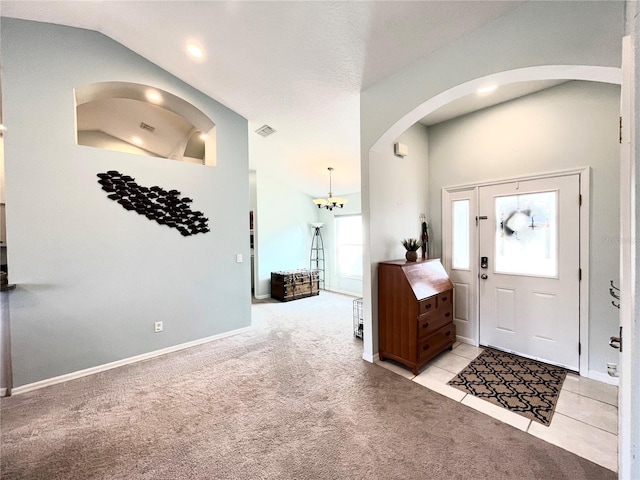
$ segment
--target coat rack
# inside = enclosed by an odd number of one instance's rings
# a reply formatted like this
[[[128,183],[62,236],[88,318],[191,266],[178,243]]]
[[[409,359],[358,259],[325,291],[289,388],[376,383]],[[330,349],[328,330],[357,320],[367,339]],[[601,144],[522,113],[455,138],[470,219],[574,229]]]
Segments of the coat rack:
[[[612,305],[617,308],[620,309],[620,305],[619,300],[620,302],[620,289],[614,285],[613,280],[610,280],[610,295],[616,299],[611,301]],[[617,299],[618,303],[616,305],[616,301]]]

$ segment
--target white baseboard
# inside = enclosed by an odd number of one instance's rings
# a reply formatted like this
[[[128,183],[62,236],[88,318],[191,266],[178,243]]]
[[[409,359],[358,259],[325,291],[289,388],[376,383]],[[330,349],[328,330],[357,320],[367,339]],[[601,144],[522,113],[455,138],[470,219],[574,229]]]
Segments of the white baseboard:
[[[324,291],[341,294],[352,297],[357,298],[361,298],[363,294],[360,294],[344,290],[335,289],[331,288],[325,288],[320,291]],[[261,300],[270,298],[271,297],[270,293],[265,295],[254,295],[255,300]]]
[[[356,298],[362,298],[362,294],[360,293],[343,290],[331,288],[325,288],[324,290],[329,292],[336,293]]]
[[[123,366],[163,355],[210,342],[250,331],[252,327],[244,327],[242,328],[169,347],[116,361],[65,374],[47,379],[13,388],[12,395],[24,393],[49,386],[65,382],[86,376],[98,373]]]
[[[5,388],[0,388],[0,397],[4,397],[7,396],[7,389]]]
[[[461,335],[456,335],[456,341],[474,346],[478,346],[474,340],[470,338],[459,336]]]
[[[591,370],[589,370],[588,374],[588,378],[595,380],[612,385],[619,386],[619,377],[610,377],[607,373],[603,373]]]
[[[368,362],[373,363],[378,360],[379,360],[379,354],[377,353],[373,355],[369,354],[366,352],[364,352],[362,357],[363,359],[364,360]]]

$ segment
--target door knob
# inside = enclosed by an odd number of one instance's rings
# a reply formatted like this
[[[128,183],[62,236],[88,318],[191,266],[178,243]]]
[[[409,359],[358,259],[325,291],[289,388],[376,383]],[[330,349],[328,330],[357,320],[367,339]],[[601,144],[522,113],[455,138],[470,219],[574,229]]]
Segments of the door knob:
[[[611,336],[610,339],[609,344],[611,347],[616,349],[622,352],[622,327],[620,327],[618,336]]]
[[[489,277],[485,274],[481,274],[480,277],[481,279],[485,280]]]
[[[617,336],[612,336],[611,335],[609,344],[611,347],[620,350],[621,338]]]

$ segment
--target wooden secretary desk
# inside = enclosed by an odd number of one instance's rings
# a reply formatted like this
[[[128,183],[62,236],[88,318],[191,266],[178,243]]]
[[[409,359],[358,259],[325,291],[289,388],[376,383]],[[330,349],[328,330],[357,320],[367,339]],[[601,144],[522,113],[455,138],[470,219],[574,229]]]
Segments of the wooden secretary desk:
[[[453,285],[440,261],[436,259],[411,262],[401,260],[380,262],[378,268],[378,314],[379,336],[379,356],[381,360],[388,358],[399,362],[410,368],[416,376],[421,367],[438,354],[447,349],[451,350],[455,340],[455,327],[453,323]]]

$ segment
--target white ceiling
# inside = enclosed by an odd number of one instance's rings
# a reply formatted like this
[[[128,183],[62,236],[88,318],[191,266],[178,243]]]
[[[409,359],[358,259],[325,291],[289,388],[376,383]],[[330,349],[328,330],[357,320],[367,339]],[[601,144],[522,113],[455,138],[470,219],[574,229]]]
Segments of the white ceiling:
[[[269,1],[13,1],[1,0],[0,15],[92,29],[109,36],[247,118],[249,122],[250,168],[278,178],[313,196],[327,195],[328,187],[327,166],[333,166],[333,189],[336,196],[360,191],[359,92],[403,67],[522,5],[523,1],[417,1],[307,2]],[[196,41],[205,49],[205,59],[195,62],[184,53],[187,41]],[[272,125],[278,132],[264,139],[253,132],[264,124]]]

